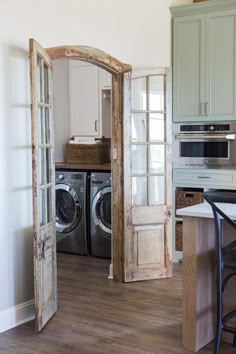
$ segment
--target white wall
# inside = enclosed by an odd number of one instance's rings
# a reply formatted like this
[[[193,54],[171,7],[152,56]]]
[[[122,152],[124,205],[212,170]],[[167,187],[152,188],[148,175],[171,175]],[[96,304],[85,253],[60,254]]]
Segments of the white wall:
[[[54,104],[54,116],[55,138],[55,162],[64,162],[64,146],[68,141],[70,137],[70,126],[69,113],[70,115],[69,106],[69,61],[66,59],[62,59],[53,61],[53,82]]]
[[[1,0],[0,21],[1,25],[0,38],[0,157],[1,164],[0,177],[0,223],[1,227],[0,238],[1,249],[0,264],[0,311],[32,299],[33,295],[32,228],[31,170],[30,99],[28,57],[28,38],[33,37],[46,47],[68,44],[88,45],[101,49],[124,62],[131,64],[137,68],[143,67],[170,66],[170,18],[169,5],[191,4],[192,0],[118,0],[69,0],[43,0],[39,1],[25,0]]]

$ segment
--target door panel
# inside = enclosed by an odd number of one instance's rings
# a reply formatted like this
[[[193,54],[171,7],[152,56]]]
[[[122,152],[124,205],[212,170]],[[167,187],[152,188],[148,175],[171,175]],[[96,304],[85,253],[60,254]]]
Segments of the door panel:
[[[137,259],[137,266],[141,268],[151,268],[157,264],[161,267],[165,266],[164,265],[164,254],[162,251],[164,247],[164,225],[160,225],[155,228],[153,227],[148,228],[142,227],[135,227],[134,229],[136,241],[135,239],[135,252]]]
[[[133,225],[145,224],[149,224],[158,223],[164,220],[165,220],[167,212],[167,207],[166,205],[162,205],[160,206],[148,206],[132,207],[132,221]]]
[[[125,231],[124,238],[124,278],[126,282],[130,281],[154,279],[172,276],[172,265],[171,256],[172,252],[171,241],[171,157],[170,153],[171,137],[171,129],[170,125],[171,115],[167,115],[167,71],[163,69],[152,69],[152,72],[132,73],[125,74],[124,98],[125,96],[124,109],[125,116],[124,121],[124,206],[125,212],[124,227]],[[150,133],[150,127],[154,125],[159,131]]]
[[[33,172],[33,200],[34,254],[34,270],[35,304],[36,313],[35,324],[36,330],[39,332],[57,310],[57,285],[56,262],[56,241],[55,218],[55,177],[54,154],[53,116],[52,73],[52,68],[51,61],[44,49],[34,40],[30,38],[30,65],[31,87],[31,109],[32,131],[32,150]]]

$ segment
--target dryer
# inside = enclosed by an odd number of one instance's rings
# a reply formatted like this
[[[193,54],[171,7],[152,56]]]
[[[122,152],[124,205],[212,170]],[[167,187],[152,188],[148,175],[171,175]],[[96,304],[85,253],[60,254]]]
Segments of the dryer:
[[[111,184],[111,172],[91,172],[90,187],[90,232],[91,240],[90,238],[91,248],[91,255],[94,256],[107,258],[111,258],[111,240],[112,236],[111,217],[111,193],[112,189]]]
[[[88,255],[87,233],[86,220],[86,193],[87,173],[85,172],[56,170],[56,227],[57,249],[59,251],[84,255]]]

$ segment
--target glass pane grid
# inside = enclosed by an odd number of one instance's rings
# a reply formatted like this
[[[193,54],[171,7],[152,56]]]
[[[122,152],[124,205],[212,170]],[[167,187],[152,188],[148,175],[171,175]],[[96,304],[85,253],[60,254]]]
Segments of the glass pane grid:
[[[40,55],[37,56],[37,79],[38,85],[37,89],[38,105],[37,123],[38,147],[38,173],[39,209],[39,216],[40,226],[44,226],[53,221],[53,205],[54,187],[53,180],[54,173],[52,169],[53,157],[53,147],[51,133],[52,111],[52,107],[50,102],[51,98],[51,92],[50,71],[48,65]]]
[[[165,203],[165,176],[166,168],[165,164],[166,126],[165,80],[164,74],[145,77],[145,83],[143,78],[133,84],[133,90],[137,90],[132,99],[132,108],[131,123],[132,129],[131,138],[132,160],[132,169],[131,173],[132,179],[132,205],[139,206],[144,206],[161,205]],[[146,91],[144,94],[144,87]]]
[[[48,65],[40,55],[38,55],[37,58],[37,76],[39,85],[38,88],[38,101],[40,105],[50,106],[51,97],[50,94],[50,73]]]

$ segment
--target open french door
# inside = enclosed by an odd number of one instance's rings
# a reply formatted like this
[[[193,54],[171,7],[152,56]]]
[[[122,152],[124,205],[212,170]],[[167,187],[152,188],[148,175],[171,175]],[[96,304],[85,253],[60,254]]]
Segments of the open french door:
[[[153,69],[148,71],[132,72],[126,73],[124,79],[124,95],[125,99],[124,106],[124,208],[125,212],[124,219],[124,278],[125,282],[170,277],[172,274],[172,240],[171,205],[172,193],[171,170],[171,153],[170,149],[171,139],[171,125],[167,116],[167,71],[163,69]]]
[[[31,106],[32,128],[32,153],[33,175],[33,207],[34,241],[34,277],[35,299],[35,323],[36,331],[40,331],[57,310],[57,292],[56,241],[55,218],[55,177],[54,154],[53,113],[52,74],[52,64],[50,58],[42,47],[34,40],[30,38],[30,64],[31,86]]]

